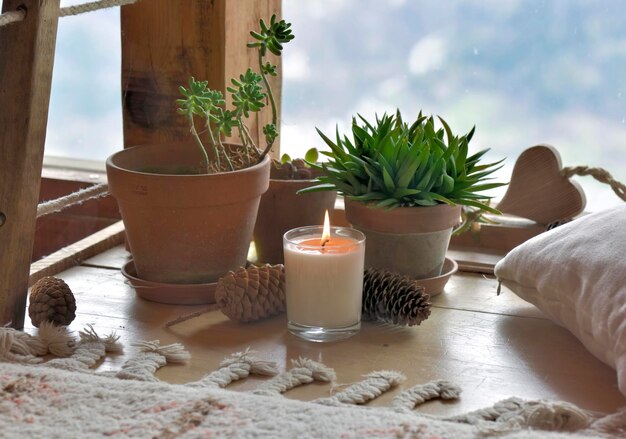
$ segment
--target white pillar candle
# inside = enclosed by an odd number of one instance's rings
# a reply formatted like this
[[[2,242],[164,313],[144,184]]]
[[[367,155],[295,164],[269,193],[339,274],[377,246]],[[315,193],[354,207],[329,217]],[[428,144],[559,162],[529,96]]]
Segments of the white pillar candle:
[[[361,318],[364,267],[365,239],[364,235],[355,229],[336,227],[330,228],[330,236],[322,240],[322,226],[313,226],[294,229],[285,234],[284,250],[287,314],[291,330],[293,325],[332,330],[346,328],[358,329]]]

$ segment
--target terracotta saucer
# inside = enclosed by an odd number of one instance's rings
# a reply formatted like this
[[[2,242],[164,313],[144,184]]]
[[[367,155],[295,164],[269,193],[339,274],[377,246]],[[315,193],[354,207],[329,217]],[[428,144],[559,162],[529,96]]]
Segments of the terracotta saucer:
[[[458,264],[452,259],[446,257],[442,268],[442,272],[440,276],[424,279],[415,280],[417,284],[423,286],[428,294],[432,297],[441,293],[450,278],[458,269]]]
[[[144,280],[137,277],[136,269],[132,260],[123,266],[122,273],[130,282],[138,296],[144,299],[155,302],[167,304],[186,305],[191,305],[215,303],[214,295],[217,283],[197,284],[168,284]]]

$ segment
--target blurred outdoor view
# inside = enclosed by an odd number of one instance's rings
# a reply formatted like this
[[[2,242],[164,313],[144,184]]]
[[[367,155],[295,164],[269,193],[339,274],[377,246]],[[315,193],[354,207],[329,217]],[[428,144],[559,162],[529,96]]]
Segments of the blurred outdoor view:
[[[591,1],[581,0],[447,0],[284,0],[283,17],[292,22],[296,37],[285,49],[281,149],[293,157],[303,154],[310,146],[324,147],[314,128],[327,132],[346,131],[356,112],[368,117],[400,109],[408,120],[421,110],[443,116],[459,134],[477,126],[473,149],[491,147],[490,158],[507,157],[507,165],[499,176],[506,181],[521,150],[539,143],[553,144],[561,153],[564,166],[583,165],[606,167],[619,180],[626,180],[626,26],[626,2],[618,0]],[[46,154],[102,160],[121,147],[119,11],[115,9],[60,20]],[[577,180],[585,187],[590,211],[621,203],[609,188],[595,183],[588,177]],[[83,2],[62,0],[63,6]]]

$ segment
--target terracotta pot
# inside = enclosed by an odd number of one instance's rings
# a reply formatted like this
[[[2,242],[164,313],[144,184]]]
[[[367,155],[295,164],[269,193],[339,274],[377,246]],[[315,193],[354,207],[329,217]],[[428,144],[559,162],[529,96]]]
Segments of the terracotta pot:
[[[365,263],[366,267],[382,268],[405,274],[417,279],[431,278],[440,276],[453,228],[460,223],[461,207],[442,204],[430,207],[403,207],[390,210],[373,208],[363,203],[347,199],[345,203],[347,221],[366,235],[366,250]]]
[[[182,175],[180,170],[197,168],[199,160],[197,146],[190,144],[164,144],[133,147],[116,153],[109,157],[106,164],[110,192],[118,202],[138,277],[148,281],[171,283],[204,283],[215,282],[224,274],[245,264],[261,195],[268,189],[270,161],[267,157],[262,163],[242,170],[206,175]]]
[[[270,179],[268,191],[262,196],[254,232],[254,241],[259,262],[263,262],[276,264],[284,262],[283,251],[283,236],[287,231],[297,227],[322,224],[324,219],[324,213],[327,208],[332,215],[337,194],[333,191],[316,192],[298,195],[296,191],[315,185],[315,180],[288,180]]]

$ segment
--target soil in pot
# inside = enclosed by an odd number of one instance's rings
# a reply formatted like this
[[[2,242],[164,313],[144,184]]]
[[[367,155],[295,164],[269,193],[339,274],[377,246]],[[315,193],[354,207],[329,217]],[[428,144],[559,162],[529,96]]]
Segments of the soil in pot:
[[[366,235],[366,248],[365,263],[366,267],[381,268],[408,275],[416,279],[432,278],[440,276],[453,228],[460,222],[461,206],[440,205],[429,207],[402,207],[390,210],[372,208],[363,203],[346,199],[346,217],[349,223]]]
[[[133,147],[118,152],[107,159],[107,171],[110,192],[117,199],[125,226],[128,241],[139,279],[167,283],[208,283],[217,281],[222,275],[245,264],[261,196],[268,188],[270,160],[266,158],[262,163],[241,170],[223,173],[186,175],[162,174],[163,170],[196,168],[200,159],[195,144],[163,144]],[[159,173],[138,171],[141,169],[158,169]]]
[[[286,176],[273,167],[271,171],[271,177],[268,190],[261,199],[254,232],[254,239],[258,262],[277,264],[284,262],[283,251],[283,236],[287,231],[297,227],[322,224],[325,210],[332,214],[337,194],[333,191],[316,192],[298,195],[297,191],[314,185],[312,170],[308,169],[309,173],[300,174],[306,179],[293,179],[292,175]]]

